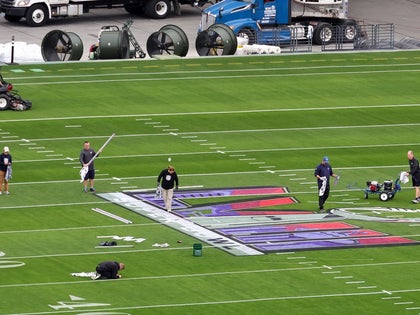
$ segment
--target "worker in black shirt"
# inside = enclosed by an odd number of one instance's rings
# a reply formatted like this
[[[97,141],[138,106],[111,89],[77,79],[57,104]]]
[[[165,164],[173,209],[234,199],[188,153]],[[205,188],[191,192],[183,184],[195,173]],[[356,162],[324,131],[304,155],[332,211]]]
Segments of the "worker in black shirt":
[[[409,161],[410,170],[407,173],[407,175],[411,175],[412,177],[412,185],[415,189],[415,199],[412,200],[413,203],[419,203],[420,199],[420,172],[419,161],[414,157],[414,153],[411,150],[407,152],[407,156]]]
[[[172,209],[172,203],[174,187],[177,191],[178,189],[178,177],[173,166],[169,165],[167,169],[162,170],[158,177],[157,182],[157,186],[161,185],[162,191],[162,196],[164,200],[165,208],[169,213]]]
[[[329,163],[329,159],[326,155],[322,161],[315,170],[314,175],[317,179],[318,187],[319,205],[319,209],[322,213],[324,210],[324,204],[329,197],[330,185],[330,178],[331,176],[339,180],[339,175],[333,173],[333,171]]]
[[[100,263],[96,268],[96,275],[92,279],[96,280],[97,279],[118,279],[122,276],[118,273],[120,269],[121,270],[125,269],[125,267],[124,263],[120,263],[115,261],[107,261]]]

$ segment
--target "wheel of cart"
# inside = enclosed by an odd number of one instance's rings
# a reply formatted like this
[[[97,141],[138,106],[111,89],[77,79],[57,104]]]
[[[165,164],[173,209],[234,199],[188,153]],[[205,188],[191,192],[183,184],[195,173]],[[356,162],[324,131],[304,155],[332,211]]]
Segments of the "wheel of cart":
[[[379,195],[379,199],[382,201],[388,201],[390,198],[390,193],[386,192],[381,192]]]

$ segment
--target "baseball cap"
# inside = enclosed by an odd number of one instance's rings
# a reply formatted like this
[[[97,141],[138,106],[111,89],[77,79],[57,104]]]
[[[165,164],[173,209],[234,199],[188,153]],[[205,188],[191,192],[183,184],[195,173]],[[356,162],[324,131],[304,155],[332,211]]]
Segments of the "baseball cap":
[[[324,156],[323,159],[323,161],[328,163],[329,161],[329,160],[328,156]]]
[[[5,152],[9,152],[9,149],[6,145],[3,150]]]

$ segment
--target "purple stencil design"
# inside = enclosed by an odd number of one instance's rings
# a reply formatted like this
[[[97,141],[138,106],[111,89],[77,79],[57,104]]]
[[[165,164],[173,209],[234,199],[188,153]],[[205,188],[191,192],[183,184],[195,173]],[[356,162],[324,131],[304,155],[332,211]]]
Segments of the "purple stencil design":
[[[249,244],[268,242],[298,241],[315,240],[323,240],[343,238],[360,237],[366,237],[383,236],[387,234],[371,230],[357,229],[355,230],[347,230],[327,231],[305,232],[290,233],[272,234],[259,235],[243,236],[236,237],[234,238],[244,243]]]

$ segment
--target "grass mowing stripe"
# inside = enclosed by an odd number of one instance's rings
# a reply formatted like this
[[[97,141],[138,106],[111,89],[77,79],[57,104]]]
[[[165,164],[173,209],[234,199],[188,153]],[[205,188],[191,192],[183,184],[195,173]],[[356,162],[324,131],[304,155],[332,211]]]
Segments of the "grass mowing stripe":
[[[201,302],[181,303],[167,304],[145,305],[121,307],[91,309],[84,315],[93,314],[108,314],[105,312],[116,311],[122,311],[140,309],[172,308],[179,307],[201,306],[233,304],[244,303],[257,303],[270,301],[291,300],[314,299],[319,299],[343,297],[354,297],[372,295],[381,295],[391,293],[416,292],[420,291],[420,289],[408,289],[410,290],[389,291],[385,292],[383,291],[361,292],[346,293],[324,294],[312,295],[290,296],[267,297],[248,299],[216,301],[207,301]],[[36,315],[59,314],[77,313],[81,310],[74,311],[73,309],[69,311],[61,311],[39,312],[20,314],[4,314],[7,315]],[[92,313],[97,312],[99,313]]]
[[[325,107],[291,108],[258,109],[246,110],[224,111],[201,111],[203,112],[195,111],[189,112],[161,113],[139,114],[106,115],[96,115],[76,116],[54,117],[15,119],[0,120],[0,122],[30,122],[35,121],[74,120],[93,119],[116,118],[145,117],[176,116],[203,115],[217,115],[240,114],[259,113],[282,112],[311,111],[337,110],[360,109],[368,109],[375,108],[379,109],[384,108],[420,107],[420,103],[416,103],[412,104],[393,104],[373,105],[337,106]],[[100,138],[107,137],[105,136],[94,136]],[[82,137],[75,137],[75,139],[79,139]]]
[[[231,275],[239,275],[254,274],[269,273],[286,272],[304,270],[306,271],[311,270],[321,270],[338,268],[373,267],[394,265],[392,266],[415,264],[420,264],[420,261],[399,261],[395,262],[377,263],[365,264],[361,264],[339,265],[335,266],[329,265],[327,269],[326,266],[311,266],[287,268],[258,269],[252,270],[229,271],[219,272],[195,273],[172,275],[146,276],[129,278],[123,278],[117,280],[120,282],[129,282],[141,280],[153,280],[185,278],[204,277],[213,277]],[[92,283],[93,280],[83,281],[69,281],[61,282],[39,283],[24,283],[0,285],[0,289],[14,287],[37,286],[62,285],[86,283]],[[7,260],[13,259],[34,258],[38,258],[43,256],[37,256],[35,257],[11,257]],[[174,250],[169,248],[163,249],[152,249],[146,251],[157,251]],[[139,250],[134,250],[132,251],[126,251],[127,252],[139,252]],[[411,289],[415,291],[420,290],[420,289]],[[124,251],[119,251],[117,253],[126,252]],[[90,253],[85,253],[82,255],[87,255]],[[109,253],[108,251],[103,253]]]
[[[352,65],[330,66],[322,66],[300,67],[290,67],[274,68],[240,69],[229,69],[192,71],[188,70],[176,71],[154,72],[144,73],[146,72],[139,72],[127,73],[123,72],[115,73],[116,72],[108,73],[86,74],[69,75],[49,76],[42,76],[43,79],[61,79],[74,78],[87,77],[116,76],[122,76],[126,75],[133,76],[146,76],[153,75],[158,76],[162,75],[179,74],[193,74],[200,73],[198,74],[209,73],[227,73],[238,72],[240,73],[245,72],[249,72],[253,73],[257,72],[278,71],[303,70],[322,69],[332,69],[355,68],[384,67],[405,67],[420,66],[419,62],[412,64],[390,64],[368,65]],[[21,77],[9,78],[15,80],[20,80],[35,79],[39,80],[40,76],[31,76],[27,77]]]
[[[116,79],[90,80],[83,80],[55,82],[23,82],[18,85],[23,86],[29,85],[31,86],[38,85],[59,85],[89,83],[129,82],[156,81],[176,81],[191,80],[193,81],[198,80],[229,79],[270,78],[279,77],[277,78],[286,77],[303,77],[314,76],[318,77],[323,76],[330,76],[339,74],[352,76],[355,75],[370,75],[385,74],[408,73],[416,73],[420,72],[420,69],[410,70],[386,70],[364,71],[333,72],[304,73],[296,74],[252,74],[248,75],[244,74],[238,75],[229,75],[207,76],[198,76],[180,77],[168,78],[169,77],[162,78],[138,78]]]

